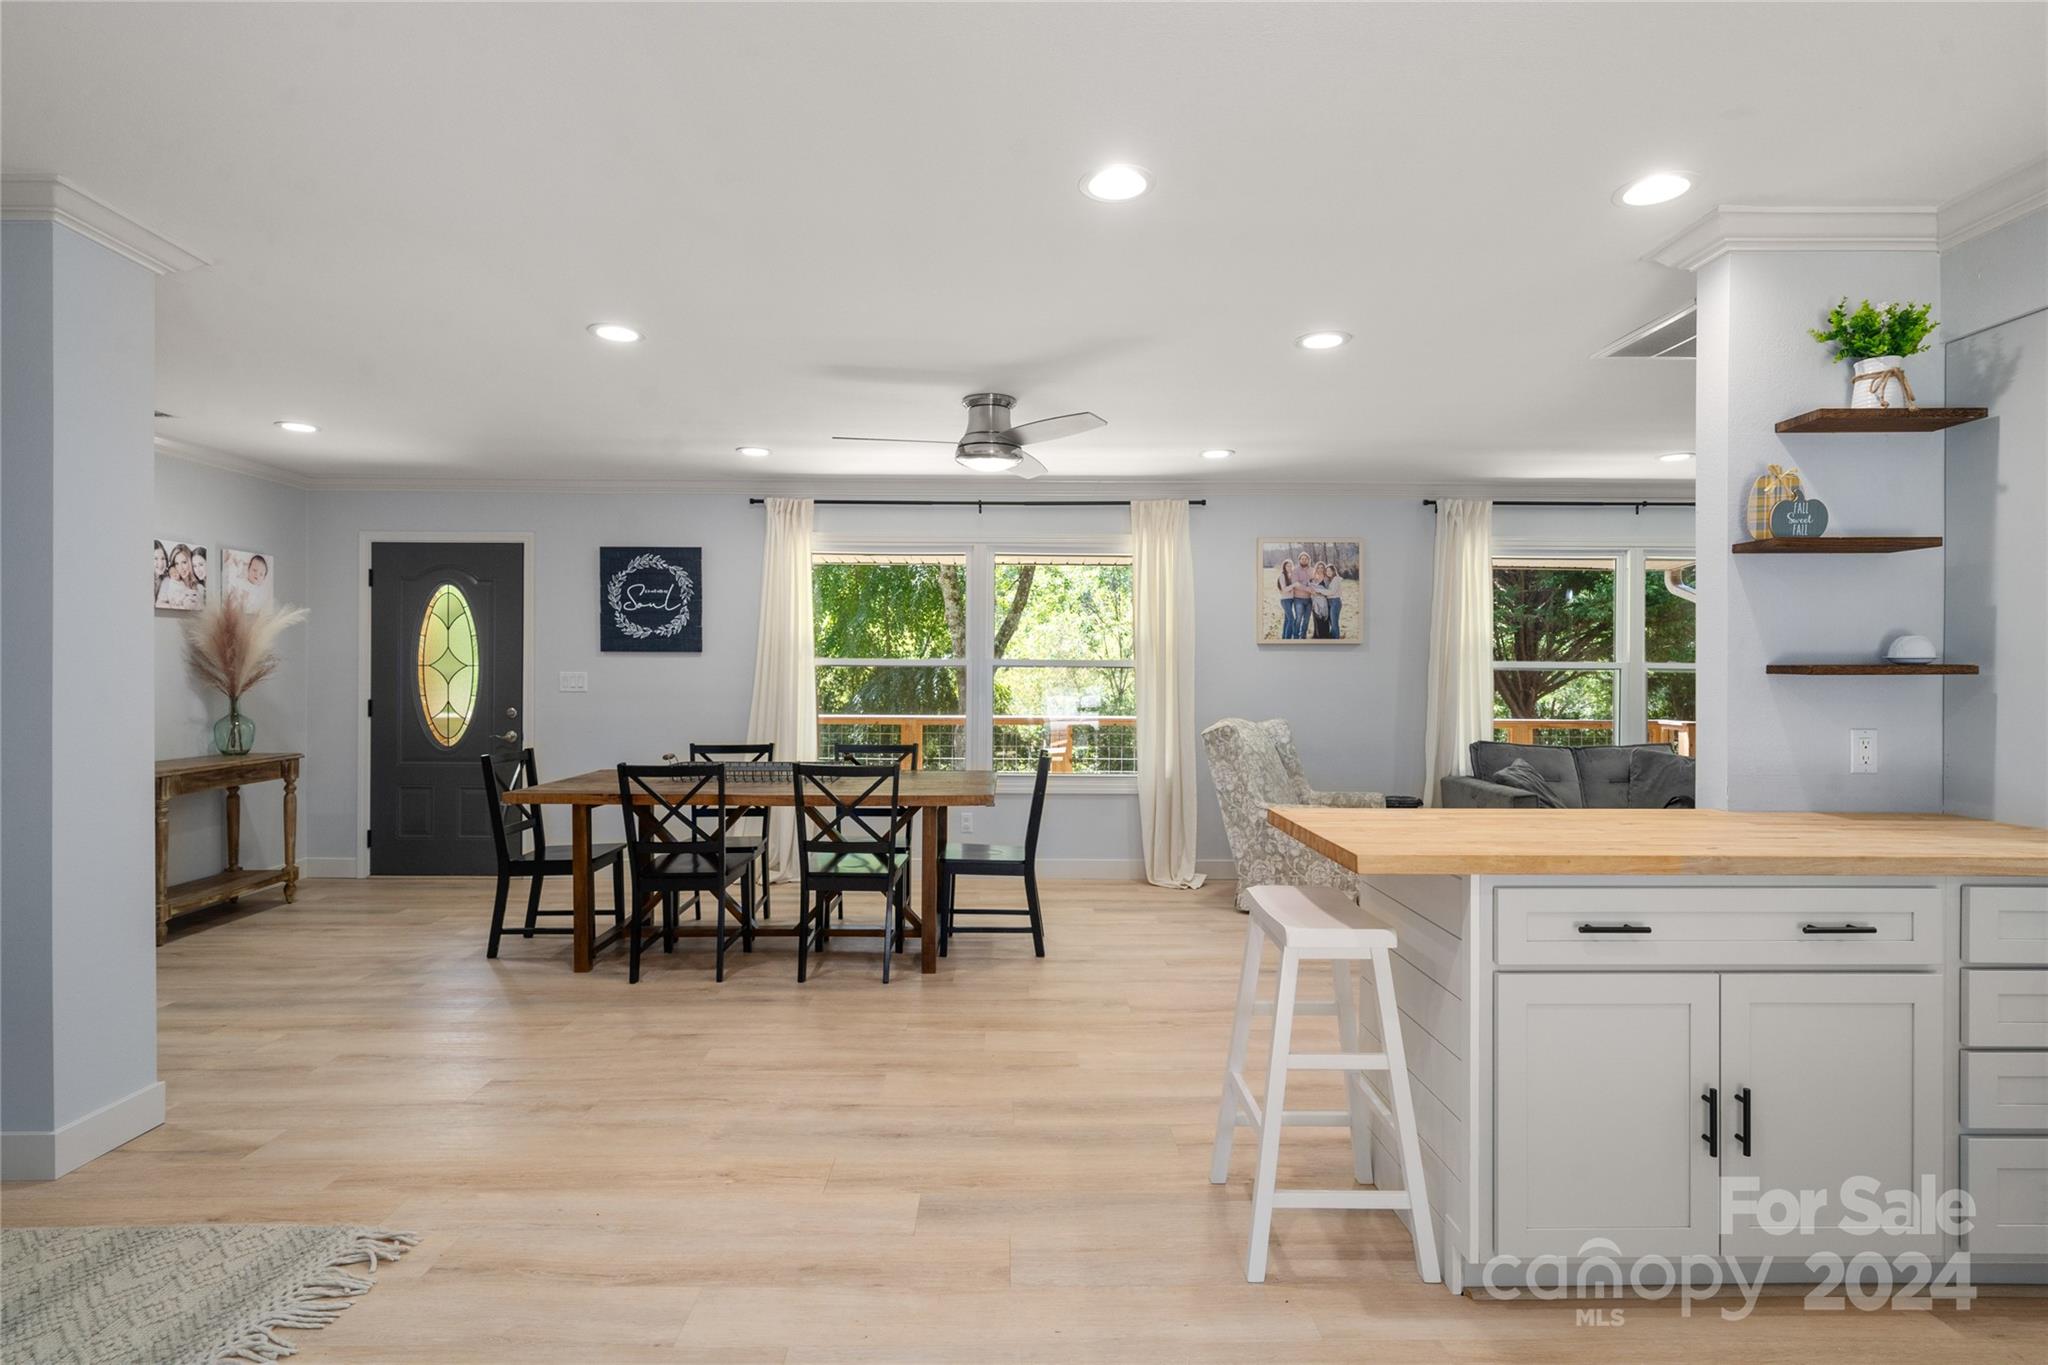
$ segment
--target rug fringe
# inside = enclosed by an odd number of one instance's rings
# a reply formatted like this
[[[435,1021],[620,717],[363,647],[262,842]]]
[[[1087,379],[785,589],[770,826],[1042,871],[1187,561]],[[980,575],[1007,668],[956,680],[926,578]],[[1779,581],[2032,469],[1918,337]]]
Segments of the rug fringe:
[[[367,1229],[330,1265],[326,1274],[295,1287],[280,1307],[259,1317],[221,1345],[215,1357],[216,1361],[266,1365],[297,1354],[298,1347],[276,1336],[276,1330],[317,1330],[327,1327],[362,1294],[374,1287],[373,1276],[343,1273],[338,1266],[367,1262],[372,1272],[381,1261],[393,1261],[420,1243],[419,1234]]]

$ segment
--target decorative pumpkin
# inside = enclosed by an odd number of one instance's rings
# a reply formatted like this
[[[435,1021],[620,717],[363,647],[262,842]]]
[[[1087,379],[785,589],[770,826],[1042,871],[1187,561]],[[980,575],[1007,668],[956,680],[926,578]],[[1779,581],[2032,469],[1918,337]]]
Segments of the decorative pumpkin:
[[[1773,538],[1772,521],[1773,510],[1780,502],[1801,500],[1805,497],[1798,469],[1772,465],[1753,482],[1748,509],[1748,529],[1753,539]]]

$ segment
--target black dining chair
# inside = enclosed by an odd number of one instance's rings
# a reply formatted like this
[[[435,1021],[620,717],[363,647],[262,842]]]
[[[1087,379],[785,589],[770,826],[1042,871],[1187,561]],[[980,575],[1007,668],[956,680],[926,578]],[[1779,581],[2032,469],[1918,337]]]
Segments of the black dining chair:
[[[540,909],[543,882],[547,876],[572,876],[574,871],[572,850],[566,847],[548,848],[540,805],[507,805],[502,799],[503,793],[539,783],[534,749],[526,748],[517,756],[483,757],[484,791],[497,859],[497,884],[486,957],[497,958],[511,881],[515,877],[531,877],[527,911],[522,936],[573,934],[575,926],[539,926],[540,917],[572,916],[573,910]],[[614,924],[624,922],[624,874],[621,843],[593,844],[589,863],[593,873],[608,864],[613,874]]]
[[[689,746],[690,761],[700,763],[766,763],[774,761],[774,743],[703,744],[693,743]],[[772,917],[769,869],[768,811],[766,807],[748,807],[741,812],[745,818],[759,818],[759,825],[739,832],[741,837],[759,841],[759,917],[765,921]],[[691,898],[695,917],[701,918],[701,896]]]
[[[908,906],[910,860],[902,837],[917,811],[899,805],[902,768],[892,765],[796,763],[792,770],[798,834],[801,902],[797,927],[799,983],[807,979],[808,955],[813,943],[822,952],[833,933],[882,938],[882,981],[889,982],[893,953],[901,951]],[[829,928],[829,912],[853,892],[877,892],[883,899],[883,920],[878,927]]]
[[[711,932],[715,946],[715,978],[724,981],[726,951],[735,940],[749,953],[753,947],[753,874],[759,846],[732,833],[741,812],[726,803],[725,769],[721,764],[618,765],[621,800],[627,835],[627,861],[631,872],[633,907],[628,924],[629,984],[639,980],[643,928],[654,898],[662,905],[664,952],[673,952],[677,937],[677,897],[682,894],[713,894],[718,914]],[[729,912],[737,922],[729,934],[725,925]],[[738,884],[741,897],[735,902],[731,889]]]
[[[1035,864],[1051,760],[1050,752],[1041,748],[1038,758],[1024,846],[946,843],[939,859],[940,910],[940,953],[947,956],[951,937],[957,933],[1031,933],[1036,957],[1045,957],[1043,925]],[[956,905],[957,879],[961,876],[1016,877],[1023,879],[1027,910],[967,907]],[[1004,917],[1028,917],[1028,926],[973,924],[955,924],[960,915]]]
[[[916,772],[920,765],[919,745],[912,743],[844,743],[836,746],[837,762],[868,764],[893,763],[909,771]],[[911,831],[906,830],[901,842],[905,856],[911,856],[913,848]],[[843,919],[843,903],[838,914]]]

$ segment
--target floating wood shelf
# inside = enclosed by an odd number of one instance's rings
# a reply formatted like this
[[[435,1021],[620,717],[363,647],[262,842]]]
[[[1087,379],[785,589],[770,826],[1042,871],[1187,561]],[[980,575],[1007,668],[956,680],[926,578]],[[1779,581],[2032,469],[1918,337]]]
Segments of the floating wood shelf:
[[[1981,407],[1924,407],[1915,409],[1891,408],[1821,408],[1777,422],[1775,431],[1786,434],[1917,432],[1930,432],[1985,418],[1989,409]]]
[[[1772,675],[1797,676],[1975,676],[1980,670],[1976,664],[1937,663],[1922,664],[1892,663],[1854,664],[1849,663],[1767,664],[1766,672]]]
[[[1941,547],[1944,541],[1938,536],[1817,536],[1813,537],[1778,537],[1733,543],[1731,549],[1734,554],[1886,554]]]

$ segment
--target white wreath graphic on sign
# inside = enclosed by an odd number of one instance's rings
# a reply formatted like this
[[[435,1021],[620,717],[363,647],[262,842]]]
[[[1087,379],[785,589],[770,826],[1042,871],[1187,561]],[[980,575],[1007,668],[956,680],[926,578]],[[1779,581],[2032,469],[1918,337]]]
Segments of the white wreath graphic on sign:
[[[612,610],[614,623],[621,633],[632,639],[666,638],[678,635],[690,619],[690,609],[694,594],[694,584],[687,570],[668,562],[659,554],[647,553],[636,556],[607,581],[606,600]],[[632,574],[645,569],[658,569],[666,572],[674,578],[680,601],[679,607],[671,618],[657,627],[644,626],[628,617],[623,600],[623,585]]]

